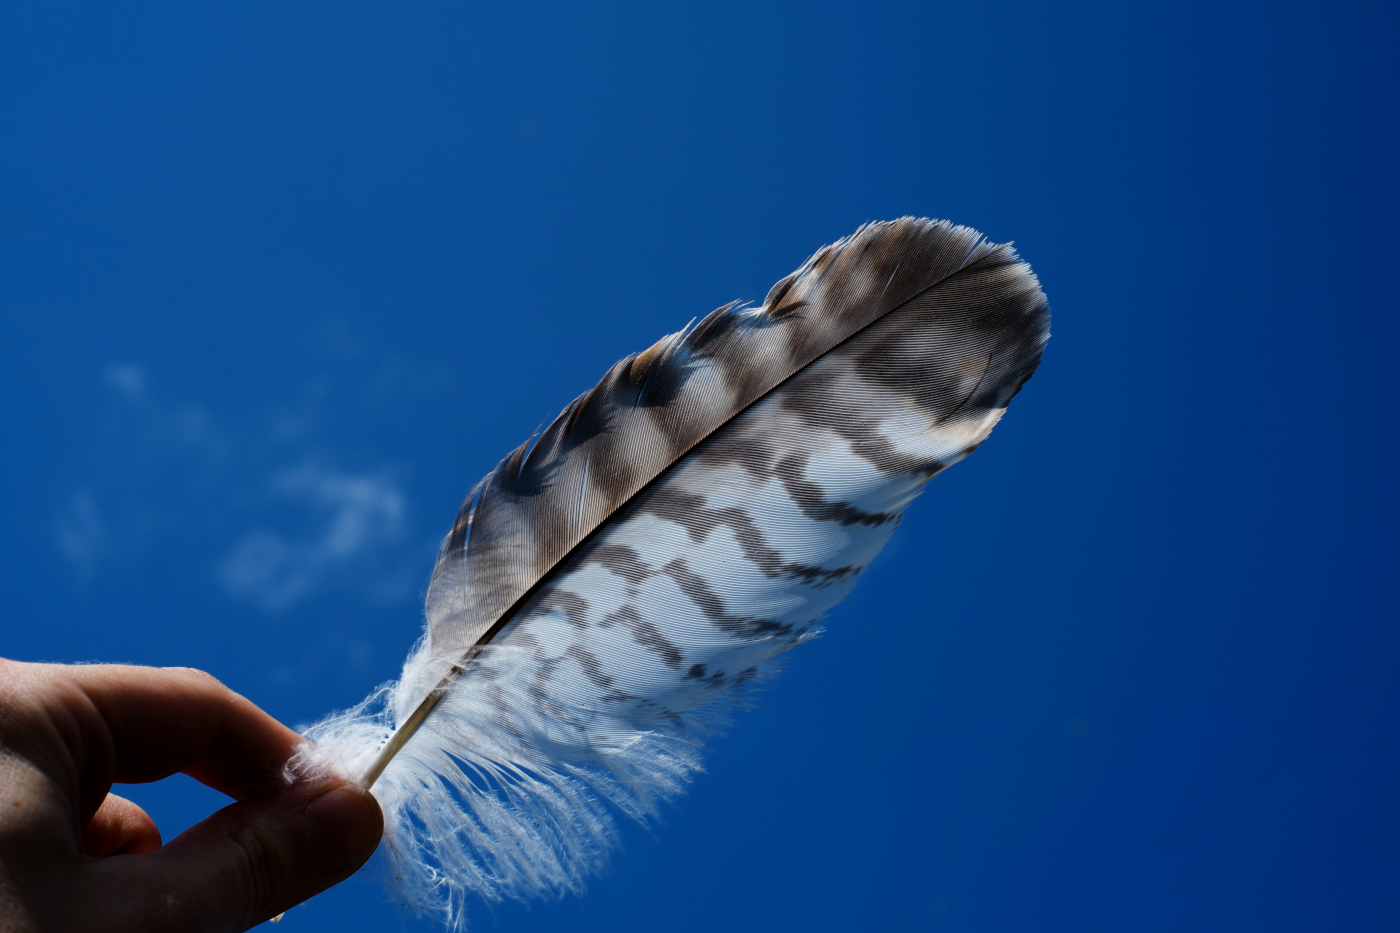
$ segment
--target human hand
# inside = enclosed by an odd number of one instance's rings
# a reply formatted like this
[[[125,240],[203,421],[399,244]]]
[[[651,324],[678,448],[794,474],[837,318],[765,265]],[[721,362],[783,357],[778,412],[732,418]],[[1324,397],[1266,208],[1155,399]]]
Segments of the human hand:
[[[0,931],[8,933],[241,931],[274,916],[351,875],[373,853],[384,827],[377,801],[359,786],[334,777],[287,784],[281,770],[303,739],[202,671],[107,665],[80,666],[25,664],[0,659]],[[108,792],[113,782],[145,783],[183,772],[237,800],[163,846],[157,826],[138,805]]]

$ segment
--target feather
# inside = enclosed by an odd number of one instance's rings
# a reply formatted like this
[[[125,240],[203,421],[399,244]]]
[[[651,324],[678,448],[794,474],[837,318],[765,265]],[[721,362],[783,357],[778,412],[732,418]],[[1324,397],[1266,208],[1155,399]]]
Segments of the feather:
[[[460,929],[469,893],[488,899],[574,893],[605,860],[615,837],[614,811],[642,821],[683,790],[699,766],[701,743],[774,667],[777,656],[819,633],[824,615],[845,597],[931,477],[980,445],[1036,367],[1048,334],[1048,308],[1038,280],[1010,246],[993,244],[966,226],[907,218],[870,225],[819,252],[772,289],[760,308],[731,304],[618,364],[542,431],[507,456],[468,496],[440,550],[426,599],[426,629],[397,682],[311,728],[298,767],[331,769],[371,784],[385,811],[388,871],[401,899]]]

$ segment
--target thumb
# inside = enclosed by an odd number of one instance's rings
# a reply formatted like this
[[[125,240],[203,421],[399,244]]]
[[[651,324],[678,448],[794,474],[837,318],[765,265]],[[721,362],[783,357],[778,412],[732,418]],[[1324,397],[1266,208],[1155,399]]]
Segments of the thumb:
[[[145,916],[133,925],[144,930],[194,930],[241,931],[276,915],[352,875],[373,853],[383,832],[383,816],[374,797],[355,783],[335,781],[285,786],[226,807],[148,856],[107,861],[124,877],[116,880],[129,905],[134,894]],[[124,911],[127,923],[137,918]]]

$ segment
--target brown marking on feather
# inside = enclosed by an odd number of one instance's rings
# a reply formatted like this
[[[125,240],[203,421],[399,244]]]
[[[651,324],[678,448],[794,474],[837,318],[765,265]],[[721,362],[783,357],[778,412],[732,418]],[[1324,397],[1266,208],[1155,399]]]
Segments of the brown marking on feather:
[[[650,369],[662,358],[669,345],[670,337],[668,336],[656,342],[650,347],[633,357],[628,367],[628,374],[630,381],[634,384],[641,382]]]
[[[642,500],[642,509],[681,526],[696,543],[702,542],[717,528],[728,527],[746,559],[767,576],[797,579],[814,586],[823,586],[856,574],[861,568],[848,567],[828,568],[783,560],[783,555],[769,544],[764,535],[745,510],[734,507],[715,509],[706,507],[703,497],[672,487],[661,487]]]
[[[649,621],[642,617],[635,607],[629,604],[624,604],[604,620],[604,628],[620,624],[632,633],[635,642],[660,656],[665,664],[673,669],[679,669],[682,662],[682,655],[678,648],[669,640]]]
[[[751,638],[785,633],[792,627],[772,620],[733,614],[726,611],[722,600],[709,586],[703,577],[694,573],[681,559],[674,559],[664,567],[663,571],[674,580],[686,597],[699,608],[708,621],[721,630],[736,637]]]
[[[626,580],[633,585],[639,585],[656,572],[643,561],[636,550],[626,545],[616,544],[606,544],[595,549],[587,556],[588,560],[602,566]]]
[[[846,502],[826,500],[821,486],[806,479],[804,473],[805,461],[795,456],[789,456],[778,462],[774,472],[780,479],[789,496],[808,517],[821,521],[836,521],[843,525],[858,524],[873,527],[887,524],[897,517],[890,514],[866,512]]]
[[[765,299],[763,305],[770,315],[774,313],[774,311],[781,303],[797,277],[797,273],[792,273],[775,283]]]
[[[815,359],[833,358],[827,372],[847,371],[925,410],[951,410],[964,400],[939,381],[957,366],[941,353],[987,359],[987,340],[994,356],[984,383],[965,404],[973,411],[1008,396],[1007,382],[1023,383],[1034,368],[1044,336],[1045,304],[1034,278],[1009,248],[986,245],[975,230],[908,218],[864,227],[851,237],[824,249],[770,291],[763,314],[746,318],[723,308],[678,337],[668,338],[611,369],[599,384],[569,406],[541,435],[524,471],[522,449],[512,453],[483,488],[482,503],[470,525],[470,555],[453,549],[467,540],[468,517],[461,513],[433,575],[427,607],[434,646],[464,647],[489,640],[563,559],[622,506],[688,451],[784,382],[815,393],[810,399],[793,401],[794,391],[782,393],[807,418],[849,438],[853,450],[883,470],[902,474],[931,466],[902,454],[868,425],[868,416],[804,379]],[[934,339],[936,353],[922,355],[940,364],[919,370],[921,353],[899,348],[880,324],[895,316],[910,326],[962,333],[967,341]],[[579,496],[585,462],[598,474]]]
[[[581,629],[587,627],[588,602],[578,594],[563,590],[551,590],[545,594],[535,611],[539,614],[546,614],[557,609],[562,612],[571,625]]]
[[[586,648],[575,644],[567,649],[566,656],[571,657],[578,662],[586,677],[597,686],[604,689],[612,688],[616,681],[603,670],[601,662],[598,657]]]

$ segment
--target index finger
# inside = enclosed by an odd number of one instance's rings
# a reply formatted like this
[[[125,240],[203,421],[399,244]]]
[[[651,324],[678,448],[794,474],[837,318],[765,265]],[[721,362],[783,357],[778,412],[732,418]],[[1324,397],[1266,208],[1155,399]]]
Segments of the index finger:
[[[111,738],[113,750],[112,780],[121,783],[145,783],[182,772],[239,800],[265,788],[279,776],[283,766],[303,741],[300,736],[210,675],[187,668],[150,668],[120,665],[93,665],[76,667],[50,667],[81,690],[99,714]]]

